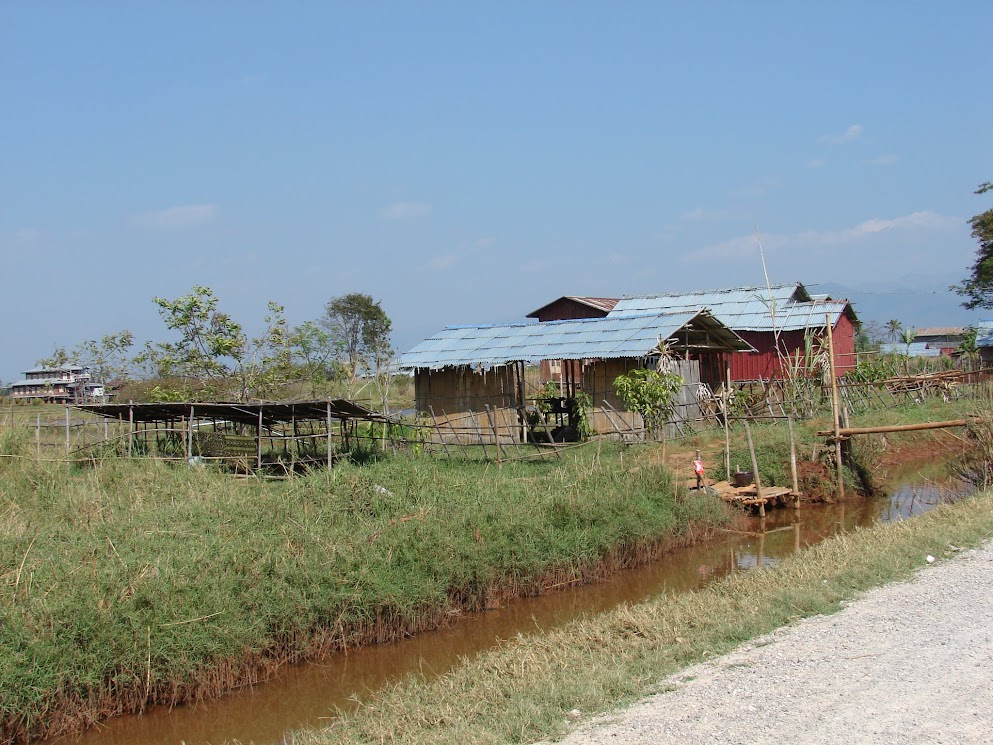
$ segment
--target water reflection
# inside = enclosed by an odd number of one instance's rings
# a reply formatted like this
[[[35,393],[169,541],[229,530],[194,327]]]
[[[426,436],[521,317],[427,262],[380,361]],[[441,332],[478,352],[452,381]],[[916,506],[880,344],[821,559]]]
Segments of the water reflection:
[[[347,709],[355,706],[356,700],[413,671],[440,675],[461,661],[520,633],[539,633],[582,615],[602,612],[619,604],[638,602],[663,592],[679,592],[700,588],[730,572],[774,565],[784,556],[839,532],[878,522],[901,520],[932,508],[943,500],[963,496],[970,488],[959,482],[921,481],[897,486],[889,497],[837,505],[803,506],[797,513],[790,509],[771,511],[765,519],[753,518],[743,532],[730,532],[718,541],[685,549],[653,564],[620,573],[607,581],[512,603],[506,607],[454,620],[452,626],[398,642],[356,649],[320,662],[287,667],[268,683],[243,690],[219,700],[173,709],[155,709],[140,716],[121,717],[82,735],[56,740],[79,745],[165,745],[217,743],[232,739],[261,744],[283,743],[287,731],[321,724],[338,708]]]

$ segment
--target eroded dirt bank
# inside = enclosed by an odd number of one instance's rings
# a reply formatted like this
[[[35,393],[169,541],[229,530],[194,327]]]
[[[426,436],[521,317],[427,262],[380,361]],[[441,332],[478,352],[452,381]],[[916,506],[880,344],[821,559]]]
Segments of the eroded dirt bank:
[[[662,688],[672,689],[582,727],[563,741],[570,745],[675,742],[684,743],[780,743],[786,740],[804,743],[993,743],[993,590],[993,541],[981,547],[927,567],[911,581],[873,589],[835,615],[810,618],[749,643],[730,654],[688,669],[662,683]]]

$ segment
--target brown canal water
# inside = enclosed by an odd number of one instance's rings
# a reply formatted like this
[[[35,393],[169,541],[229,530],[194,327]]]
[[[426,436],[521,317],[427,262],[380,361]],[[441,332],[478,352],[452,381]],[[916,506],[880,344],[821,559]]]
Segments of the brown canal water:
[[[790,509],[770,511],[766,519],[752,518],[747,533],[729,533],[717,540],[671,553],[654,563],[620,573],[601,583],[565,589],[548,595],[518,600],[503,608],[463,616],[448,627],[393,643],[354,649],[317,662],[288,666],[268,681],[214,701],[172,709],[158,708],[139,716],[122,716],[83,734],[49,740],[46,745],[192,745],[219,744],[229,740],[268,745],[287,743],[289,731],[325,724],[337,708],[347,710],[371,693],[413,671],[439,676],[460,662],[519,634],[540,633],[586,614],[600,613],[623,603],[635,603],[665,592],[696,590],[731,572],[773,565],[781,558],[835,534],[874,523],[896,521],[924,512],[946,499],[961,497],[973,490],[966,483],[946,480],[928,481],[915,469],[885,498],[861,500],[843,505],[804,505],[797,513]]]

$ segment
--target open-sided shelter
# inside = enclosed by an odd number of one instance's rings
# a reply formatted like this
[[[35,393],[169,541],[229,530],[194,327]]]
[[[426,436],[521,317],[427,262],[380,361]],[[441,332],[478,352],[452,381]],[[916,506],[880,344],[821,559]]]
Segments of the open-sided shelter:
[[[682,359],[681,371],[687,384],[707,383],[716,386],[724,379],[728,354],[750,349],[749,344],[704,309],[696,308],[673,313],[633,314],[613,317],[512,324],[449,326],[400,357],[399,368],[415,371],[415,404],[418,411],[433,417],[438,424],[471,433],[474,428],[480,437],[508,437],[520,442],[526,438],[526,409],[535,399],[525,389],[525,366],[549,360],[577,361],[580,375],[567,375],[562,384],[564,398],[572,397],[578,389],[592,397],[592,427],[600,432],[641,427],[640,416],[624,410],[613,389],[614,378],[630,370],[652,364],[661,340]],[[562,367],[567,371],[575,368],[570,364]]]

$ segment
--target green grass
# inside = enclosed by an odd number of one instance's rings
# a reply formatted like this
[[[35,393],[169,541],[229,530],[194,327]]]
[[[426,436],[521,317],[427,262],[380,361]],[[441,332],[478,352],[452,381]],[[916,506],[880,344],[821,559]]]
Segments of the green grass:
[[[398,637],[438,623],[452,607],[479,608],[496,595],[539,592],[547,583],[595,574],[634,552],[649,555],[663,539],[675,539],[691,525],[723,523],[728,518],[722,506],[709,499],[679,494],[661,467],[627,468],[622,450],[587,448],[560,462],[493,464],[395,457],[361,466],[347,464],[286,482],[243,481],[185,465],[111,459],[67,476],[64,465],[0,458],[0,738],[68,729],[93,718],[222,691],[255,677],[268,666],[341,646]],[[0,445],[6,455],[28,447],[8,434]]]
[[[333,743],[520,743],[558,737],[573,726],[567,713],[575,709],[587,718],[663,690],[661,682],[668,675],[805,616],[836,612],[843,602],[872,587],[908,577],[925,567],[928,554],[944,558],[993,536],[993,492],[942,507],[914,519],[837,536],[789,558],[773,568],[729,576],[702,591],[660,598],[571,623],[546,634],[517,638],[430,682],[413,676],[321,730],[299,733],[291,740],[296,745],[329,745]]]

